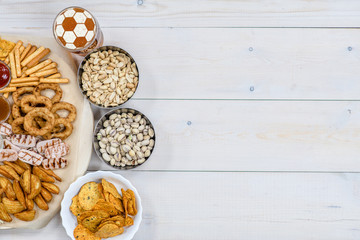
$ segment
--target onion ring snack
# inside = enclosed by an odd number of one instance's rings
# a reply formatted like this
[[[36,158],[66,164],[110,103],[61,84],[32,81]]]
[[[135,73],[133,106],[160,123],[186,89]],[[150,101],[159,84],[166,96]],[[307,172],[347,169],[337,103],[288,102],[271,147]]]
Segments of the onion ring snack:
[[[61,100],[62,96],[63,93],[61,88],[60,88],[59,84],[53,84],[43,83],[45,84],[40,84],[34,89],[33,94],[36,96],[41,96],[41,91],[48,89],[54,90],[55,94],[51,99],[51,101],[53,104],[58,102]]]
[[[42,108],[44,107],[50,110],[52,107],[52,103],[50,99],[44,96],[28,95],[26,96],[24,96],[21,100],[21,105],[20,103],[21,108],[25,113],[29,113],[30,111],[34,110],[35,106],[37,108]]]
[[[59,138],[62,140],[66,140],[65,139],[70,136],[73,130],[73,127],[71,123],[62,118],[57,118],[59,119],[55,119],[54,129],[57,129],[58,126],[62,130],[58,131],[54,131],[56,132],[51,131],[51,132],[44,135],[42,136],[46,139]]]
[[[12,94],[12,97],[15,104],[20,106],[21,102],[19,101],[21,101],[20,97],[25,94],[28,93],[32,94],[34,89],[34,87],[23,87],[18,89]]]
[[[20,117],[13,120],[13,121],[11,125],[12,125],[13,133],[16,134],[27,134],[26,130],[25,130],[23,125],[24,123],[24,117]]]
[[[24,129],[29,132],[29,134],[37,136],[41,136],[51,131],[51,130],[54,126],[55,118],[53,114],[46,108],[36,108],[28,113],[24,118]],[[35,117],[39,117],[44,119],[47,121],[46,122],[45,126],[39,129],[33,126],[32,123],[33,122]]]
[[[72,104],[65,102],[58,102],[60,103],[55,103],[51,109],[51,111],[54,115],[58,110],[65,110],[69,112],[67,116],[68,117],[64,117],[65,120],[71,122],[73,122],[75,120],[76,116],[76,108]]]
[[[14,119],[20,118],[25,116],[25,114],[22,109],[19,105],[13,104],[12,109],[12,115]]]

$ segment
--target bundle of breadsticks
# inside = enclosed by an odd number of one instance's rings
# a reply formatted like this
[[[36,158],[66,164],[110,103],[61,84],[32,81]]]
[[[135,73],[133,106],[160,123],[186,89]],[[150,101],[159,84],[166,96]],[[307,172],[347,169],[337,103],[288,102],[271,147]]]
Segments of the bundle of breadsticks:
[[[43,60],[50,52],[50,49],[42,46],[38,48],[30,43],[25,47],[20,39],[16,44],[13,43],[14,46],[7,56],[3,56],[4,62],[9,65],[11,72],[11,80],[9,85],[5,88],[0,91],[7,98],[11,92],[15,92],[17,88],[28,86],[36,86],[42,83],[68,83],[69,79],[65,78],[61,78],[61,74],[59,72],[57,68],[57,63],[51,60],[50,58]]]

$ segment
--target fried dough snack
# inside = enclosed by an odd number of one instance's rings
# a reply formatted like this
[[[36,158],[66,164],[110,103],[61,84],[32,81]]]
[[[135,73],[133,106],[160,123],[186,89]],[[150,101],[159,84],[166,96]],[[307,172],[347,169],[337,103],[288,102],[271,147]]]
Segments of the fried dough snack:
[[[60,84],[54,84],[42,83],[44,84],[40,84],[34,89],[33,94],[36,96],[41,96],[41,91],[48,89],[50,89],[54,91],[55,93],[54,97],[52,97],[51,101],[54,105],[54,103],[58,103],[61,100],[62,96],[62,90],[59,85]]]
[[[27,93],[28,93],[32,94],[34,90],[34,87],[21,87],[23,88],[18,88],[12,95],[13,100],[16,105],[20,106],[20,100],[22,99],[19,99],[20,97],[21,96]]]
[[[12,125],[12,127],[13,133],[18,134],[27,134],[26,130],[24,128],[24,117],[19,117],[14,120],[13,121],[11,125]]]
[[[69,112],[67,116],[67,117],[63,118],[67,121],[72,122],[75,120],[76,116],[76,108],[72,104],[65,102],[58,102],[60,103],[55,103],[51,109],[51,112],[55,114],[57,110],[67,110]]]
[[[44,139],[61,138],[59,139],[63,140],[70,136],[73,130],[73,127],[71,123],[65,119],[63,118],[57,118],[59,119],[55,119],[55,123],[53,129],[54,129],[54,133],[52,130],[51,132],[44,135],[43,134]]]
[[[55,118],[53,114],[46,108],[36,108],[27,113],[27,114],[24,118],[24,128],[29,134],[37,136],[41,136],[46,134],[53,129],[55,122]],[[44,126],[39,129],[33,126],[33,122],[35,117],[39,117],[46,120],[45,126]]]
[[[12,109],[12,115],[14,119],[20,118],[25,116],[26,115],[21,108],[20,105],[13,104]]]
[[[36,108],[47,108],[49,111],[52,107],[52,103],[50,99],[44,96],[28,95],[22,98],[20,102],[21,109],[26,113],[28,113]]]
[[[59,189],[54,183],[56,180],[61,181],[61,178],[52,172],[49,175],[50,170],[45,171],[39,167],[34,167],[18,160],[14,162],[4,162],[6,165],[0,165],[2,172],[0,172],[0,184],[0,220],[8,222],[12,222],[12,218],[11,214],[22,221],[30,221],[34,220],[36,216],[36,212],[41,213],[40,209],[45,211],[49,209],[48,202],[52,200],[52,194],[59,194]],[[54,192],[47,189],[50,184],[53,189],[58,189]],[[49,180],[51,183],[44,182]]]
[[[70,210],[77,219],[78,224],[74,231],[74,235],[75,239],[97,239],[114,237],[124,232],[125,228],[134,224],[133,216],[137,215],[135,195],[131,189],[121,189],[122,195],[119,193],[114,185],[102,178],[101,183],[91,182],[85,183],[81,188],[78,195],[74,196],[70,208]]]

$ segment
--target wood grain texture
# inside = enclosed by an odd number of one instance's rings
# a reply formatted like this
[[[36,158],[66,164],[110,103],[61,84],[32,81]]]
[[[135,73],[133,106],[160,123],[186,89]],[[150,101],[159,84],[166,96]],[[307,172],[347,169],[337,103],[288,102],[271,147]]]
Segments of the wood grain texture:
[[[178,29],[118,28],[114,29],[104,29],[105,45],[113,45],[121,47],[129,52],[137,62],[140,73],[140,84],[133,98],[168,99],[334,99],[359,100],[360,84],[358,80],[360,73],[360,31],[353,29],[202,29]],[[22,34],[39,34],[37,30],[31,29]],[[46,36],[52,38],[50,29],[41,31]]]
[[[116,171],[120,174],[129,179],[137,189],[142,199],[144,211],[142,225],[133,240],[142,239],[174,240],[203,239],[215,240],[222,239],[241,239],[256,240],[260,239],[295,240],[311,239],[322,240],[354,240],[360,238],[360,191],[360,174],[353,174],[269,173],[184,173]],[[59,215],[51,221],[47,227],[38,231],[20,230],[11,230],[1,231],[1,239],[41,239],[45,236],[49,236],[53,240],[67,239],[61,224],[61,220]]]
[[[105,39],[105,44],[120,46],[130,52],[137,62],[140,73],[140,84],[134,98],[205,99],[359,99],[360,83],[358,79],[360,75],[360,34],[359,30],[339,29],[137,29],[128,29],[104,30],[105,36],[113,36],[109,39]]]
[[[27,0],[16,2],[8,0],[2,0],[0,11],[0,22],[6,22],[8,26],[19,28],[48,28],[56,15],[62,9],[75,4],[86,8],[90,11],[99,19],[101,26],[106,27],[358,27],[360,23],[360,3],[356,0],[325,0],[321,1],[293,0],[284,1],[278,0],[268,1],[264,0],[254,1],[249,0],[243,1],[221,0],[208,1],[204,0],[197,1],[187,0],[168,1],[164,0],[143,0],[143,5],[138,5],[138,0],[105,1],[83,0],[74,2],[69,0],[61,1],[44,1]],[[22,22],[18,19],[27,19]]]
[[[187,101],[166,100],[160,101],[135,100],[128,102],[125,106],[137,109],[146,115],[154,125],[156,136],[156,145],[152,157],[138,170],[170,170],[225,171],[360,171],[360,167],[358,155],[360,144],[360,133],[359,129],[360,113],[360,102],[296,101]],[[93,157],[89,169],[112,169]]]

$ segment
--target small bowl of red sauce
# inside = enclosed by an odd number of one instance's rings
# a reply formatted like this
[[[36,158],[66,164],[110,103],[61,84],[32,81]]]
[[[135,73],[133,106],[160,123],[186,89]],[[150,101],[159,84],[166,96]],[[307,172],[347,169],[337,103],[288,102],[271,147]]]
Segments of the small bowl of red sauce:
[[[2,61],[0,61],[0,90],[6,87],[7,87],[11,80],[11,74],[10,69],[8,65]]]

